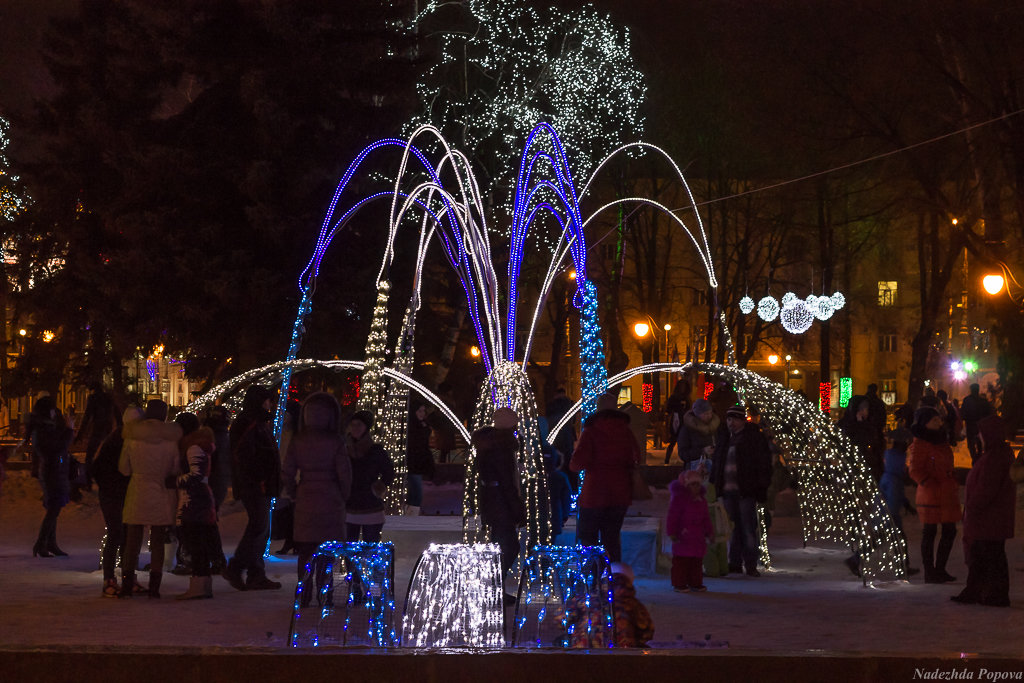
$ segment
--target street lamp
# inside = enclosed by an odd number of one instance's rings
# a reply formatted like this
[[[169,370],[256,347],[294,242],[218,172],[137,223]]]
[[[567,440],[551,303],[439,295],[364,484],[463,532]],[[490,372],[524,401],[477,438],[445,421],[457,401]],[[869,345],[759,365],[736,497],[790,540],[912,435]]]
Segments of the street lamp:
[[[651,346],[653,350],[652,362],[660,362],[660,343],[656,330],[660,328],[664,330],[665,338],[665,352],[667,361],[669,333],[673,327],[668,323],[661,327],[649,314],[646,317],[650,324],[643,321],[635,323],[633,327],[634,334],[640,339],[645,339],[650,333],[651,337]],[[650,381],[651,379],[649,375],[645,374],[644,383],[653,385],[652,389],[656,387],[657,392],[653,397],[653,404],[650,409],[660,404],[661,400],[661,379],[660,376],[656,384]],[[666,394],[669,390],[666,382]]]
[[[983,276],[982,281],[982,287],[989,295],[993,296],[997,295],[1005,289],[1008,297],[1014,302],[1019,304],[1024,303],[1024,288],[1016,279],[1005,262],[995,262],[1001,272],[990,272]]]

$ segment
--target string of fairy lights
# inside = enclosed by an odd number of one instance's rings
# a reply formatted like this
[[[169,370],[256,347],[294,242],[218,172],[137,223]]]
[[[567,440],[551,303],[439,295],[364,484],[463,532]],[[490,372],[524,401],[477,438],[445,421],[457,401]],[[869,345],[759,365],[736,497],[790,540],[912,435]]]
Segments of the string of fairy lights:
[[[492,544],[432,544],[422,554],[411,580],[402,624],[402,646],[407,647],[485,647],[498,648],[504,645],[503,587],[499,546]]]

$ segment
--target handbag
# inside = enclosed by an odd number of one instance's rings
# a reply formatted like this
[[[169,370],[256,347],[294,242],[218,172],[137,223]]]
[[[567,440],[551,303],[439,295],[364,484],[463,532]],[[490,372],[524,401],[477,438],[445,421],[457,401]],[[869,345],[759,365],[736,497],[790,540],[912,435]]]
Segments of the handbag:
[[[636,467],[631,470],[632,496],[632,500],[650,500],[653,496],[644,478],[642,467]]]

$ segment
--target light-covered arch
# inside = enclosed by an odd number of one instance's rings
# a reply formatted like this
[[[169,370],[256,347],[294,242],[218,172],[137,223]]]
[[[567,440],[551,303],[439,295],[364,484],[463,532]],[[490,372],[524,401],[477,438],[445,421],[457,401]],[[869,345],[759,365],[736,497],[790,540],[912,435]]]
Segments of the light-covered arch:
[[[294,372],[318,368],[328,369],[333,371],[352,370],[362,371],[366,365],[363,361],[336,360],[296,359],[292,361],[283,361],[256,368],[224,382],[211,389],[186,406],[185,410],[195,413],[211,407],[224,397],[230,396],[241,389],[255,383],[274,385],[280,384],[283,372],[288,368]],[[386,376],[399,382],[418,392],[425,400],[436,408],[447,418],[469,444],[472,435],[442,399],[413,378],[390,368],[383,368],[382,373]],[[261,381],[268,379],[269,383]]]

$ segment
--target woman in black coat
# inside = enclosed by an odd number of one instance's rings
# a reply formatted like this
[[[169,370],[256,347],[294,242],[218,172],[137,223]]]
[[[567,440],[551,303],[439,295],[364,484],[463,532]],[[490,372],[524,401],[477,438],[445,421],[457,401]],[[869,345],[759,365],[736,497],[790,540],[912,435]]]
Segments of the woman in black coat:
[[[424,477],[433,480],[435,465],[429,444],[431,429],[427,421],[427,409],[424,403],[415,404],[410,416],[408,428],[406,459],[408,492],[406,502],[406,515],[418,515],[422,506]]]
[[[67,556],[56,544],[56,525],[60,511],[70,500],[69,466],[71,457],[69,451],[73,433],[61,416],[52,397],[46,396],[39,399],[34,406],[28,427],[28,436],[32,445],[33,457],[41,486],[43,505],[46,510],[33,551],[33,557]]]

